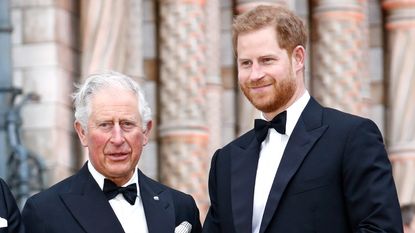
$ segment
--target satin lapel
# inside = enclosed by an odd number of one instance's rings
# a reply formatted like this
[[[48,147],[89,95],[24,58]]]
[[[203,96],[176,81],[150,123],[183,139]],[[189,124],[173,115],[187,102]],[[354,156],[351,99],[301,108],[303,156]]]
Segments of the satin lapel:
[[[138,170],[139,178],[140,196],[142,199],[146,219],[149,232],[154,233],[159,233],[174,232],[175,226],[174,207],[171,195],[166,191],[164,187],[151,180]]]
[[[253,199],[255,180],[259,154],[259,144],[254,136],[249,146],[245,149],[235,146],[231,150],[231,195],[233,216],[235,228],[235,231],[241,233],[250,233],[252,230]]]
[[[269,197],[268,198],[260,228],[260,233],[264,232],[269,224],[278,206],[282,196],[289,182],[299,168],[302,162],[314,144],[321,136],[329,126],[321,125],[322,109],[312,98],[304,111],[297,124],[290,138],[285,150],[271,188]]]
[[[87,233],[113,233],[124,232],[122,227],[111,207],[105,196],[92,176],[89,172],[86,165],[78,172],[72,184],[71,191],[67,193],[61,194],[61,198],[71,213],[85,230]]]

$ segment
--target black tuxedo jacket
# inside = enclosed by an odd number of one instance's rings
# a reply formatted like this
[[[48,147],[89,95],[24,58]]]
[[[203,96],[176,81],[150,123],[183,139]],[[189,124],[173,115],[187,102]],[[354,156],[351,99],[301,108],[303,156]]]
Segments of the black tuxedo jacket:
[[[0,217],[8,221],[8,226],[6,227],[0,228],[0,233],[18,233],[23,232],[23,229],[21,225],[21,218],[19,209],[13,196],[4,180],[0,178]]]
[[[400,210],[390,165],[380,132],[372,121],[320,106],[312,97],[299,119],[290,137],[274,179],[266,205],[259,233],[323,233],[378,232],[399,233],[403,232]],[[216,152],[212,159],[209,180],[209,190],[211,205],[203,227],[203,233],[252,233],[253,196],[260,145],[257,141],[253,129]]]
[[[76,174],[64,180],[47,190],[35,195],[28,199],[22,213],[22,218],[27,233],[124,233],[122,227],[104,194],[88,170],[86,165]],[[146,218],[149,233],[173,233],[176,226],[180,224],[184,221],[188,221],[192,226],[192,233],[197,233],[201,231],[201,226],[199,218],[199,212],[194,200],[191,196],[172,189],[146,177],[141,171],[138,171],[138,180]],[[158,200],[154,200],[154,196],[159,196]]]

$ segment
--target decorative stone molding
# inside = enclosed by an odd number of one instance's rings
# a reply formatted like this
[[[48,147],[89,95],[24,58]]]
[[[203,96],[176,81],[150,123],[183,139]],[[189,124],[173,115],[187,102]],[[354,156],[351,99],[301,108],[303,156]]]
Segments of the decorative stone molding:
[[[176,1],[162,0],[160,4],[160,54],[159,113],[160,161],[160,177],[162,182],[170,186],[191,194],[195,197],[203,219],[208,207],[207,180],[207,162],[209,157],[207,153],[209,139],[208,134],[206,114],[206,50],[205,17],[204,1]]]
[[[324,105],[360,115],[366,115],[366,111],[367,107],[364,100],[364,89],[368,87],[369,83],[366,68],[368,64],[365,55],[368,50],[366,20],[364,5],[357,1],[315,0],[312,9],[312,20],[313,30],[310,37],[313,51],[311,60],[312,64],[312,94]]]

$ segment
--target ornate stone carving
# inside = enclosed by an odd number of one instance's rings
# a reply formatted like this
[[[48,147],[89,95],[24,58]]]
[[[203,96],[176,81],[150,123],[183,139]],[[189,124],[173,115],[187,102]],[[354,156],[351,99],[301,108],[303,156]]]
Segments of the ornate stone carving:
[[[364,10],[360,4],[356,1],[338,2],[340,1],[314,1],[313,12],[313,25],[314,29],[311,35],[311,41],[313,50],[311,62],[312,62],[312,94],[321,102],[325,105],[356,114],[364,115],[365,105],[363,93],[368,84],[367,69],[367,64],[364,56],[367,49],[367,45],[366,38],[367,34],[365,20]]]
[[[161,181],[168,185],[191,194],[196,198],[203,219],[208,206],[207,181],[207,162],[209,158],[207,154],[208,136],[206,121],[206,63],[205,58],[206,50],[205,27],[205,18],[203,1],[160,1],[160,14],[161,18],[160,31],[160,56],[161,54],[159,93],[160,105],[160,120],[159,135],[161,140],[160,155]]]

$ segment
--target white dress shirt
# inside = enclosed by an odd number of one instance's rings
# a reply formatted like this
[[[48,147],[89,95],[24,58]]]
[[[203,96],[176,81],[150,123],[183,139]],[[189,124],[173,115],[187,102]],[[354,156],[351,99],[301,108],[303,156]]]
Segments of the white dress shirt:
[[[143,233],[148,233],[148,229],[143,206],[142,200],[140,197],[140,191],[138,183],[138,179],[137,168],[134,173],[130,180],[122,186],[125,187],[133,183],[136,183],[137,189],[137,198],[135,204],[133,205],[126,201],[122,195],[123,194],[119,194],[115,197],[109,201],[110,204],[117,217],[123,228],[125,233],[134,233],[138,232]],[[88,168],[93,177],[98,184],[101,189],[103,189],[104,181],[105,177],[96,170],[88,160]]]
[[[267,136],[261,145],[255,183],[254,194],[252,229],[252,233],[257,233],[259,232],[266,203],[278,168],[284,151],[290,136],[302,112],[310,99],[310,94],[306,91],[302,96],[287,109],[286,128],[285,134],[280,134],[274,129],[270,129]],[[262,117],[265,121],[265,118],[262,113]]]

